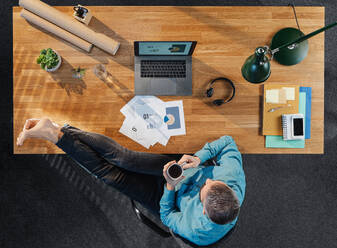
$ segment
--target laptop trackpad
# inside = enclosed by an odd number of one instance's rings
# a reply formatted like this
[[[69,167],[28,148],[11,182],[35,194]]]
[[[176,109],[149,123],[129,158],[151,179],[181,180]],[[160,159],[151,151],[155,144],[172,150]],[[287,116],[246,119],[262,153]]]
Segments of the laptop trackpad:
[[[176,91],[177,85],[176,87],[177,82],[172,80],[166,79],[160,79],[156,78],[155,80],[151,80],[151,91],[153,95],[174,95],[177,93]]]

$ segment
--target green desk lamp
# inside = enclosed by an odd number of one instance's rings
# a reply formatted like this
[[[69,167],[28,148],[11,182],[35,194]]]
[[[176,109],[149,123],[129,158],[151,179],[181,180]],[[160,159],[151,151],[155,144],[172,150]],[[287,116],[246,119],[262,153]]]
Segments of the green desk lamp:
[[[255,53],[249,57],[247,59],[241,69],[242,74],[245,79],[250,82],[255,84],[261,83],[265,81],[269,78],[271,72],[270,67],[270,62],[274,57],[277,62],[283,65],[294,65],[300,63],[307,55],[309,47],[307,39],[308,39],[320,33],[337,25],[337,22],[335,22],[306,35],[298,29],[294,28],[286,28],[282,29],[276,33],[272,39],[270,47],[266,46],[256,48]],[[270,54],[270,58],[267,57],[267,54]]]

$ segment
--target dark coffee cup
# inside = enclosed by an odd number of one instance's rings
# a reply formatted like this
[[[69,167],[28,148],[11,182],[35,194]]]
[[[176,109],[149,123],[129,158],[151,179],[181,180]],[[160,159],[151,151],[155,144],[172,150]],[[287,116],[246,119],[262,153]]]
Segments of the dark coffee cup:
[[[175,163],[171,165],[170,165],[168,169],[167,170],[167,174],[172,180],[176,180],[180,178],[181,177],[183,173],[183,169],[179,164]]]

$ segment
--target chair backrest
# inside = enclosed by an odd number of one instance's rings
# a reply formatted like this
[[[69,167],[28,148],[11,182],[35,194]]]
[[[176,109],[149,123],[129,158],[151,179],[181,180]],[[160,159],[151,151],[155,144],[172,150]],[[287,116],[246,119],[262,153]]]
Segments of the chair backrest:
[[[178,244],[181,248],[196,248],[201,247],[197,245],[182,237],[177,234],[175,234],[170,228],[170,232]],[[237,224],[238,226],[237,222],[230,231],[221,239],[215,243],[211,244],[212,245],[202,246],[203,247],[210,248],[215,247],[219,247],[219,245],[222,245],[228,242],[237,228]]]
[[[130,199],[132,207],[137,217],[140,221],[158,234],[164,238],[170,237],[171,236],[170,232],[167,231],[163,229],[157,224],[149,218],[142,213],[136,205],[134,201],[131,199]]]

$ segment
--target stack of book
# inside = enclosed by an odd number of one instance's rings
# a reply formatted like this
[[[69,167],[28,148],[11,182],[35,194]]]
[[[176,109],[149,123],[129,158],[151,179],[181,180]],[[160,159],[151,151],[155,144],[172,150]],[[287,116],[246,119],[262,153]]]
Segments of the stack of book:
[[[311,87],[301,87],[294,85],[264,85],[263,124],[263,135],[265,135],[265,146],[268,148],[305,148],[305,140],[283,140],[282,121],[282,114],[296,114],[298,113],[303,114],[305,121],[305,139],[311,139]]]

